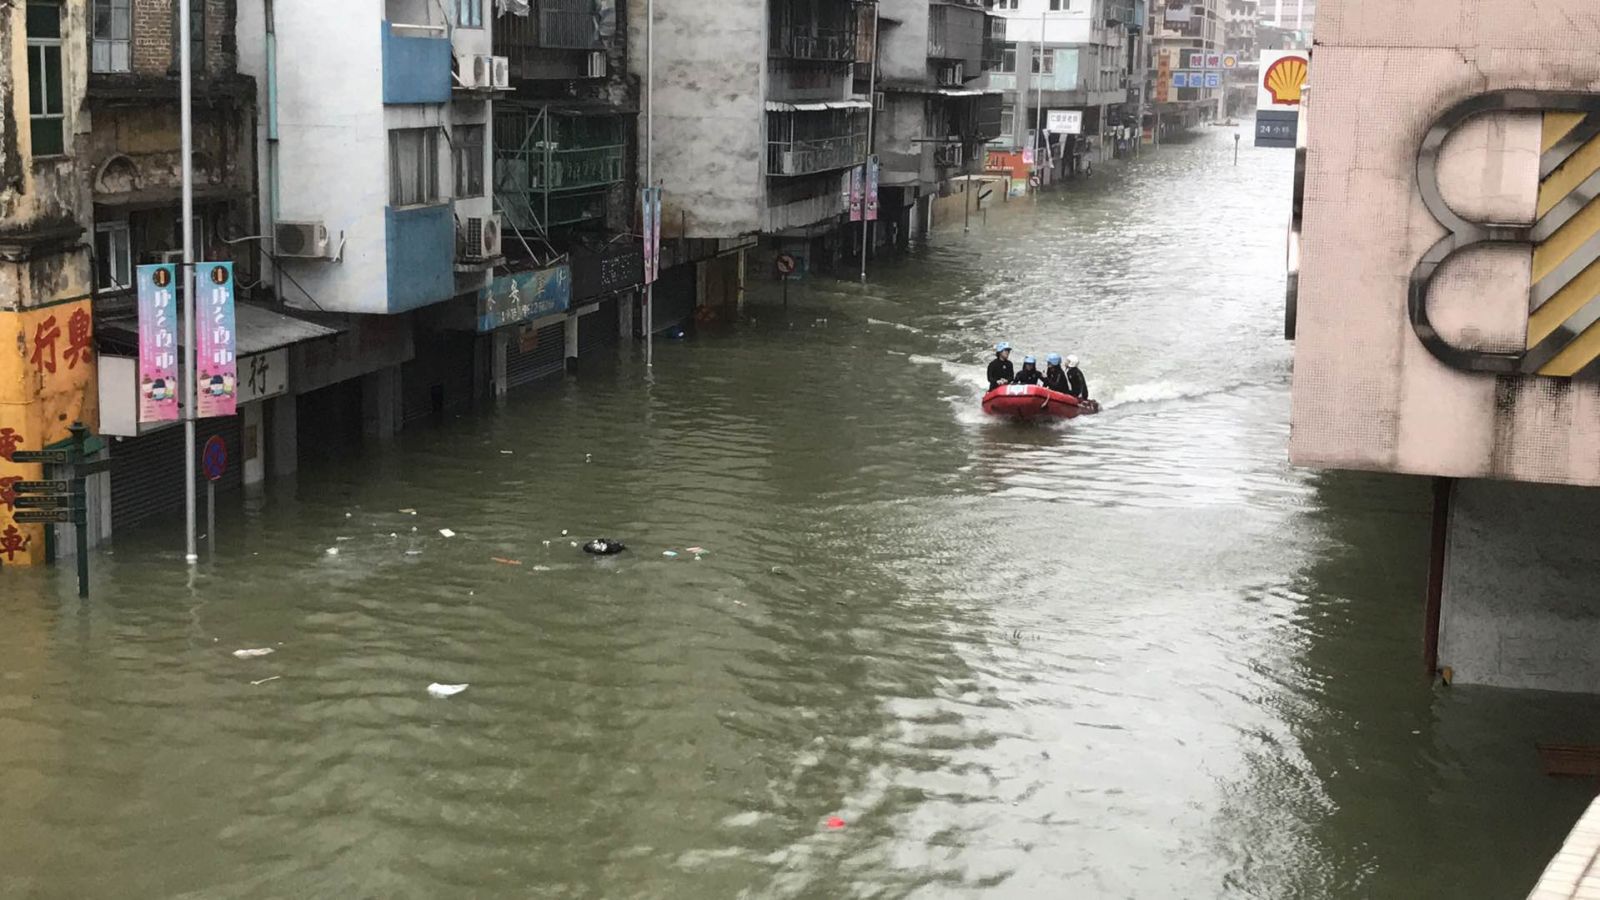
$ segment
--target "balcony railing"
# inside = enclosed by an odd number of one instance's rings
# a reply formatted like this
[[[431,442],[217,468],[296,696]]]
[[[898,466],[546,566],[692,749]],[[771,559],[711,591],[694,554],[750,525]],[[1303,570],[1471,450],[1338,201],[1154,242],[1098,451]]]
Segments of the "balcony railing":
[[[528,16],[505,13],[495,18],[493,33],[494,54],[508,57],[514,78],[525,79],[582,77],[583,69],[570,63],[568,51],[588,51],[606,49],[606,40],[601,27],[602,18],[599,0],[535,0]]]
[[[801,176],[842,169],[861,164],[866,157],[866,137],[863,133],[818,139],[769,142],[768,175],[776,177]]]
[[[998,69],[1003,63],[1003,55],[1007,39],[1006,18],[986,14],[983,41],[983,68],[987,70]]]
[[[602,50],[599,6],[594,0],[539,0],[539,16],[542,46],[549,49]]]
[[[855,60],[857,52],[856,33],[849,29],[806,28],[793,27],[780,29],[774,32],[770,49],[771,55],[792,57],[796,59],[818,61],[851,62]]]
[[[495,112],[495,199],[513,229],[537,232],[606,215],[606,195],[614,186],[626,180],[626,142],[620,118],[610,117],[557,116],[542,108],[511,107]]]

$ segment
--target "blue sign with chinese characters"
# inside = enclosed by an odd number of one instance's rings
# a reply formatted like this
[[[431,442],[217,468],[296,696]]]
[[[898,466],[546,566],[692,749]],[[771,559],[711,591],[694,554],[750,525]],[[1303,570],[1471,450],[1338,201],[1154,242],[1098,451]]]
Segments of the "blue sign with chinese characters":
[[[1189,73],[1180,71],[1172,73],[1172,88],[1189,88]]]
[[[490,287],[479,292],[478,331],[484,333],[568,311],[571,305],[572,291],[571,268],[564,263],[552,268],[497,277]]]
[[[1207,72],[1205,76],[1205,86],[1208,88],[1217,88],[1221,86],[1222,82],[1222,77],[1220,72]]]

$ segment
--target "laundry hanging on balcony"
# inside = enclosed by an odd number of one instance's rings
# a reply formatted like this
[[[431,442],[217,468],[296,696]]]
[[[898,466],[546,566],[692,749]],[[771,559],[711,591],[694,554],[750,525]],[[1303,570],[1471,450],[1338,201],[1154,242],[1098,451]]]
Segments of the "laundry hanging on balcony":
[[[497,14],[503,16],[509,14],[527,18],[531,13],[531,0],[495,0],[496,4]]]

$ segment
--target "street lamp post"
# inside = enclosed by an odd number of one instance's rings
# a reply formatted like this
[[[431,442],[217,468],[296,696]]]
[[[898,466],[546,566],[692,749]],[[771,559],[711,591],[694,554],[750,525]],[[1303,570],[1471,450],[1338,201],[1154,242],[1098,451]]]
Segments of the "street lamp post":
[[[181,207],[183,242],[183,259],[180,275],[183,293],[184,343],[181,354],[183,400],[186,521],[186,561],[192,565],[198,562],[196,518],[197,495],[195,450],[197,403],[196,389],[197,357],[193,274],[195,259],[193,219],[193,163],[191,0],[179,0],[179,40],[182,198]]]

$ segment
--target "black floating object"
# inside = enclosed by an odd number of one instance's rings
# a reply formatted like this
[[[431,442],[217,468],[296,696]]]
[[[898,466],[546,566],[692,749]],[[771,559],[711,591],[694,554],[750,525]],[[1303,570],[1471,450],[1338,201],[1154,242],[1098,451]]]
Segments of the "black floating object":
[[[584,552],[594,555],[607,556],[620,554],[627,549],[623,543],[615,540],[602,538],[591,541],[583,546]]]

